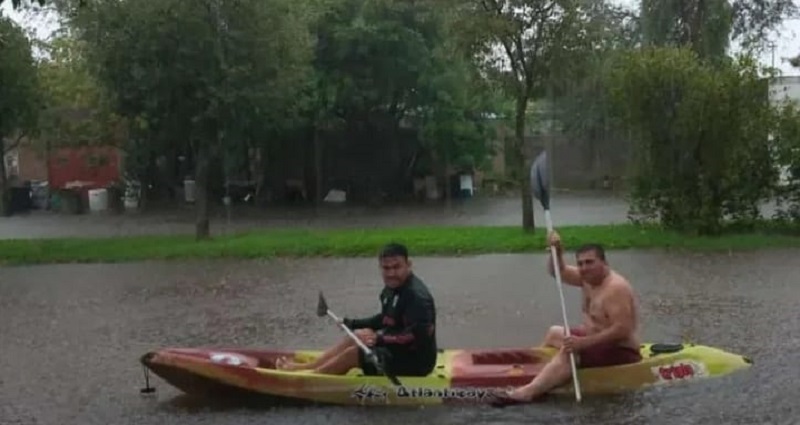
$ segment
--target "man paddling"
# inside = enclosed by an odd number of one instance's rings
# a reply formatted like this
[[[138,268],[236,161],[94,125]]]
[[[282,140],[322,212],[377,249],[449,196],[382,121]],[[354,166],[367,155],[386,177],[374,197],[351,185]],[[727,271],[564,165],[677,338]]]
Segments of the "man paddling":
[[[437,346],[435,329],[436,313],[434,299],[425,284],[412,271],[407,248],[401,244],[391,243],[383,248],[379,255],[379,260],[384,286],[380,294],[381,312],[373,316],[360,319],[342,319],[343,324],[350,328],[365,345],[372,348],[383,360],[382,365],[386,372],[396,376],[425,376],[432,372],[436,364]],[[287,370],[313,370],[318,373],[331,374],[346,374],[351,368],[360,367],[366,375],[376,375],[380,373],[351,338],[345,337],[341,342],[327,350],[312,363],[297,363],[282,359],[276,362],[276,368]]]
[[[498,393],[493,404],[498,406],[531,401],[553,389],[566,383],[571,379],[570,353],[574,353],[577,368],[603,367],[639,362],[641,358],[639,338],[637,334],[638,322],[638,307],[635,293],[626,278],[610,268],[606,260],[603,247],[595,243],[580,247],[576,252],[577,267],[565,265],[562,255],[562,248],[558,233],[554,231],[549,236],[549,243],[556,248],[559,269],[564,284],[582,288],[583,294],[583,325],[570,329],[571,336],[566,338],[563,326],[551,326],[544,339],[543,345],[553,347],[559,350],[531,382],[512,391]],[[554,276],[553,259],[548,257],[548,270]]]

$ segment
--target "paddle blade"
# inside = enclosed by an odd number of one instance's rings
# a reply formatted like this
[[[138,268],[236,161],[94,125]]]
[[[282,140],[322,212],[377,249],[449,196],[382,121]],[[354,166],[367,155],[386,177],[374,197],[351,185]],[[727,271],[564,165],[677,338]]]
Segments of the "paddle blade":
[[[549,210],[550,190],[549,171],[547,157],[547,152],[543,150],[532,164],[530,170],[530,179],[531,189],[535,198],[540,202],[545,210]]]
[[[327,315],[328,309],[327,303],[321,290],[319,293],[318,305],[317,308],[317,313],[318,317],[322,317]]]

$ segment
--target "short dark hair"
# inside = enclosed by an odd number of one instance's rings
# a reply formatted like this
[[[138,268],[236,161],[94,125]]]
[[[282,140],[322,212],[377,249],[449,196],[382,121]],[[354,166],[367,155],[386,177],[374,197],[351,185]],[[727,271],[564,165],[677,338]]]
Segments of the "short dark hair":
[[[581,246],[577,248],[576,253],[576,257],[580,254],[593,251],[602,261],[606,261],[605,250],[601,244],[597,243],[588,243]]]
[[[408,258],[408,249],[403,244],[392,242],[385,245],[380,252],[379,259],[383,259],[389,257],[394,257],[401,256],[407,260]]]

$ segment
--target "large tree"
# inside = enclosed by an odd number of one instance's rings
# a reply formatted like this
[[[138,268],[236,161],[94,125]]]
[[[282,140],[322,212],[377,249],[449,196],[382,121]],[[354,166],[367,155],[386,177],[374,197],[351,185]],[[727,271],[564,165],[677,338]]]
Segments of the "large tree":
[[[442,122],[435,138],[422,131],[418,132],[425,140],[416,140],[413,129],[408,125],[421,126],[423,116],[428,117],[435,103],[457,90],[475,97],[458,99],[458,106],[441,104],[435,110],[441,113],[462,114],[462,123],[472,122],[467,114],[485,105],[472,102],[485,92],[470,90],[479,88],[470,72],[476,70],[451,43],[453,39],[447,8],[434,1],[405,2],[394,0],[323,0],[323,15],[315,27],[317,38],[314,61],[315,75],[313,90],[309,90],[308,114],[312,129],[307,139],[314,170],[317,201],[323,196],[325,181],[346,181],[350,187],[349,199],[377,199],[383,193],[404,192],[412,172],[430,172],[432,167],[424,159],[429,152],[437,152],[443,143],[458,139],[451,147],[453,157],[469,150],[478,156],[479,144],[462,143],[464,128],[454,125],[454,121]],[[336,154],[341,161],[331,161]],[[476,133],[469,137],[483,137]],[[372,161],[358,160],[367,157]]]
[[[525,142],[527,117],[530,103],[545,94],[550,78],[563,57],[567,57],[580,36],[581,2],[573,0],[475,0],[467,2],[458,2],[457,7],[463,18],[462,29],[466,44],[475,50],[475,56],[489,75],[501,84],[507,94],[515,100],[514,117],[514,137],[508,139],[505,148],[512,175],[520,185],[522,204],[522,228],[528,232],[534,229],[533,202],[527,170],[532,160],[533,152],[529,152]]]
[[[513,115],[514,137],[506,139],[505,149],[511,173],[520,186],[522,202],[522,228],[527,231],[534,230],[533,200],[527,171],[535,154],[526,140],[527,129],[531,118],[529,108],[532,103],[565,94],[567,85],[587,72],[587,58],[612,45],[621,45],[631,27],[624,10],[610,6],[601,0],[475,0],[456,2],[455,13],[462,15],[462,29],[465,45],[474,50],[475,56],[488,75],[500,84],[514,101]]]
[[[444,171],[456,170],[462,172],[483,167],[488,159],[493,153],[492,142],[496,136],[496,116],[504,96],[496,89],[495,85],[481,74],[467,53],[457,47],[454,34],[450,34],[434,50],[431,60],[431,66],[419,81],[420,106],[414,111],[413,117],[418,128],[421,141],[434,156],[437,167],[444,178],[448,205],[451,199],[447,175]]]
[[[117,1],[97,1],[81,9],[73,23],[82,38],[89,46],[90,63],[94,64],[97,77],[108,91],[114,95],[116,110],[132,123],[131,139],[140,144],[140,150],[163,151],[169,144],[187,146],[194,161],[196,188],[196,237],[201,240],[210,236],[208,188],[211,168],[218,164],[223,152],[243,143],[248,137],[265,135],[264,128],[275,125],[294,111],[296,95],[307,79],[312,41],[308,29],[309,3],[286,0],[166,0],[157,2]]]
[[[657,46],[689,46],[702,58],[720,59],[726,55],[731,42],[737,42],[746,50],[763,48],[768,41],[770,33],[774,31],[783,20],[797,15],[797,5],[791,0],[641,0],[641,18],[643,34],[646,43]]]
[[[121,120],[110,107],[108,94],[92,75],[85,53],[86,46],[84,42],[75,38],[67,32],[61,32],[50,40],[36,43],[45,56],[38,63],[39,77],[41,84],[43,108],[38,124],[39,130],[38,144],[40,149],[70,145],[114,144],[118,142]]]
[[[8,214],[9,201],[5,163],[6,153],[15,148],[27,137],[32,136],[35,132],[40,106],[39,88],[35,62],[32,53],[31,43],[22,29],[9,18],[4,16],[0,16],[0,202],[0,210]]]

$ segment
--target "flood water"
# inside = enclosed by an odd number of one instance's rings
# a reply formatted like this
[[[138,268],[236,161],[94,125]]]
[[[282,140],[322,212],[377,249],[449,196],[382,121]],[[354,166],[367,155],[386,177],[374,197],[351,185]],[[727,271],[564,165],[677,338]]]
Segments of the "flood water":
[[[797,256],[800,251],[782,250],[728,254],[609,253],[611,264],[629,277],[641,295],[644,340],[661,342],[692,341],[747,355],[755,360],[754,368],[731,376],[618,397],[598,399],[586,396],[580,405],[569,399],[503,409],[484,407],[441,407],[421,409],[346,408],[334,407],[257,409],[239,406],[213,406],[187,400],[154,375],[155,397],[142,397],[143,371],[136,359],[147,350],[167,346],[231,345],[319,348],[337,341],[343,335],[330,321],[315,316],[317,290],[324,289],[331,309],[341,316],[375,313],[380,282],[375,259],[335,259],[258,261],[158,262],[115,265],[56,265],[0,268],[0,424],[370,424],[462,424],[473,421],[485,424],[529,423],[600,424],[794,424],[800,422],[800,325]],[[544,267],[544,255],[488,255],[462,258],[415,258],[414,269],[430,286],[438,302],[440,346],[448,347],[491,347],[538,344],[547,326],[561,322],[558,294]],[[578,292],[567,287],[566,294],[571,324],[578,320]]]

